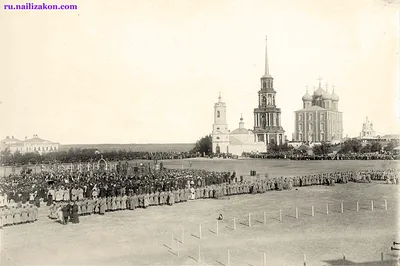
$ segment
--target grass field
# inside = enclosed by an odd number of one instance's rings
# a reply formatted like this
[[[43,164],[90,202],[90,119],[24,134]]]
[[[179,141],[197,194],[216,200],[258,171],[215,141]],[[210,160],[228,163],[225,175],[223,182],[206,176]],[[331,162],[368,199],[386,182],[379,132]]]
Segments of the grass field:
[[[375,182],[368,184],[339,184],[334,187],[317,186],[311,187],[303,187],[289,191],[273,191],[263,194],[234,196],[217,200],[198,200],[171,206],[151,207],[145,210],[123,211],[108,213],[104,216],[94,215],[81,218],[81,223],[63,226],[47,218],[47,207],[41,207],[39,220],[35,223],[1,229],[1,265],[228,265],[227,260],[228,249],[230,253],[230,265],[262,265],[263,253],[266,254],[267,265],[303,265],[303,257],[306,253],[307,265],[382,265],[380,261],[381,251],[384,255],[385,265],[393,265],[398,253],[390,250],[391,243],[399,240],[399,219],[398,204],[399,186]],[[238,160],[233,161],[209,161],[209,169],[226,170],[233,166],[237,172],[253,169],[261,173],[266,162],[272,175],[288,175],[312,172],[327,172],[351,168],[355,166],[360,169],[375,166],[373,168],[394,167],[394,162],[370,161],[308,162],[290,162],[280,161],[276,165],[269,161]],[[206,161],[192,161],[192,168],[206,168]],[[216,235],[217,217],[221,212],[224,216],[224,220],[220,221]],[[165,164],[169,167],[176,166],[183,161],[171,161]],[[182,240],[182,226],[184,231],[183,242],[179,244],[179,257],[177,256],[178,240]],[[199,240],[199,223],[202,223],[202,238]],[[199,245],[201,250],[201,262],[197,262]],[[388,203],[388,210],[384,209],[383,205],[385,198]],[[315,209],[315,217],[311,216],[311,204]],[[299,219],[295,218],[295,207],[298,207]],[[251,213],[251,228],[248,223],[248,213]],[[326,203],[329,203],[329,215],[326,214]],[[279,210],[282,210],[282,222],[279,221]],[[344,203],[344,213],[340,209],[340,202]],[[356,212],[356,203],[358,199],[360,210]],[[236,221],[236,230],[233,230],[233,217]],[[374,211],[371,210],[371,200],[374,200]],[[343,252],[346,257],[346,264],[343,264]],[[266,212],[266,224],[262,223]],[[172,233],[177,240],[172,241]]]

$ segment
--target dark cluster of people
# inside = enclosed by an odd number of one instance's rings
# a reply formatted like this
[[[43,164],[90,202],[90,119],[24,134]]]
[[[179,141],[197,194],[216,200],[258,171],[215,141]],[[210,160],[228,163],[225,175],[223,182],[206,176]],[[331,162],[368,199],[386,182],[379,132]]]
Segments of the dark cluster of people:
[[[289,190],[296,187],[319,185],[333,186],[337,183],[358,182],[371,182],[371,180],[383,180],[398,185],[399,171],[395,169],[377,170],[350,171],[287,177],[267,177],[253,176],[251,180],[244,180],[243,176],[237,177],[235,172],[216,172],[193,169],[166,169],[162,167],[157,170],[149,168],[138,170],[132,175],[127,175],[115,170],[100,171],[95,172],[69,171],[33,173],[25,173],[21,175],[11,175],[0,181],[0,186],[3,190],[0,200],[4,204],[2,210],[9,210],[14,203],[24,206],[28,204],[33,207],[21,207],[32,211],[32,215],[28,213],[27,217],[34,217],[27,220],[22,218],[22,212],[12,211],[12,224],[18,224],[22,221],[36,220],[38,207],[42,198],[50,208],[49,218],[57,220],[64,224],[71,223],[79,223],[79,216],[96,214],[103,215],[110,212],[135,209],[161,205],[171,205],[199,199],[224,197],[233,195],[263,193],[272,190]],[[7,212],[3,221],[10,225],[10,216]]]
[[[325,155],[319,155],[297,154],[282,153],[270,154],[264,153],[256,154],[252,154],[248,153],[250,154],[245,154],[245,156],[250,158],[269,159],[278,159],[301,160],[393,160],[398,159],[398,157],[388,154],[347,154]]]

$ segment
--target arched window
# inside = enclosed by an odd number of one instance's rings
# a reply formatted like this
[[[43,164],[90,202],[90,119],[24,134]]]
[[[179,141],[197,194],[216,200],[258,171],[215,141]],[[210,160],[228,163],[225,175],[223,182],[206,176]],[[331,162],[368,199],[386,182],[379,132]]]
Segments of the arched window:
[[[216,153],[220,153],[220,146],[218,144],[216,147]]]
[[[302,114],[299,114],[299,121],[302,121]]]
[[[267,82],[263,81],[263,88],[266,88],[266,83]]]
[[[264,96],[262,96],[262,104],[264,107],[267,103],[266,97]]]
[[[220,118],[220,111],[217,111],[217,118]]]
[[[309,114],[309,120],[312,120],[313,118],[312,114]]]

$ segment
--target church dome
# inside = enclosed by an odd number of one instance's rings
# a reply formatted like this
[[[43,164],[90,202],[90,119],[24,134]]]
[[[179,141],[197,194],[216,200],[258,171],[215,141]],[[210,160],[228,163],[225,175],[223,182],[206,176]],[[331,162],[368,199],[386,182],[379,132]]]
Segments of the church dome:
[[[339,96],[335,94],[335,93],[333,90],[331,97],[332,100],[335,101],[339,101]]]
[[[316,97],[321,97],[325,92],[320,86],[316,91],[315,90],[313,95]]]
[[[231,135],[246,134],[250,133],[249,132],[249,130],[244,128],[238,128],[234,130],[229,134]]]
[[[306,93],[302,98],[303,101],[312,101],[313,100],[312,97],[308,92],[308,90]]]
[[[332,100],[332,97],[330,93],[326,90],[324,94],[322,95],[322,99],[325,100]]]

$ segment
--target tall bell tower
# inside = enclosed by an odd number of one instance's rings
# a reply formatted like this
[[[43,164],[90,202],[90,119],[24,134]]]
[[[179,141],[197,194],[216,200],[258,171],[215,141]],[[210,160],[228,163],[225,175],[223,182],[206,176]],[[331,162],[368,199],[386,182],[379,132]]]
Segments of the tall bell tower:
[[[254,109],[254,126],[255,142],[264,142],[266,145],[274,143],[277,144],[283,144],[285,141],[284,130],[281,125],[281,109],[276,107],[276,92],[274,89],[273,78],[269,72],[267,45],[266,43],[265,60],[265,72],[261,79],[261,87],[258,93],[258,107]]]
[[[212,153],[229,153],[229,133],[227,121],[226,116],[226,104],[222,100],[221,96],[219,93],[218,102],[214,106],[214,121],[212,135]]]

